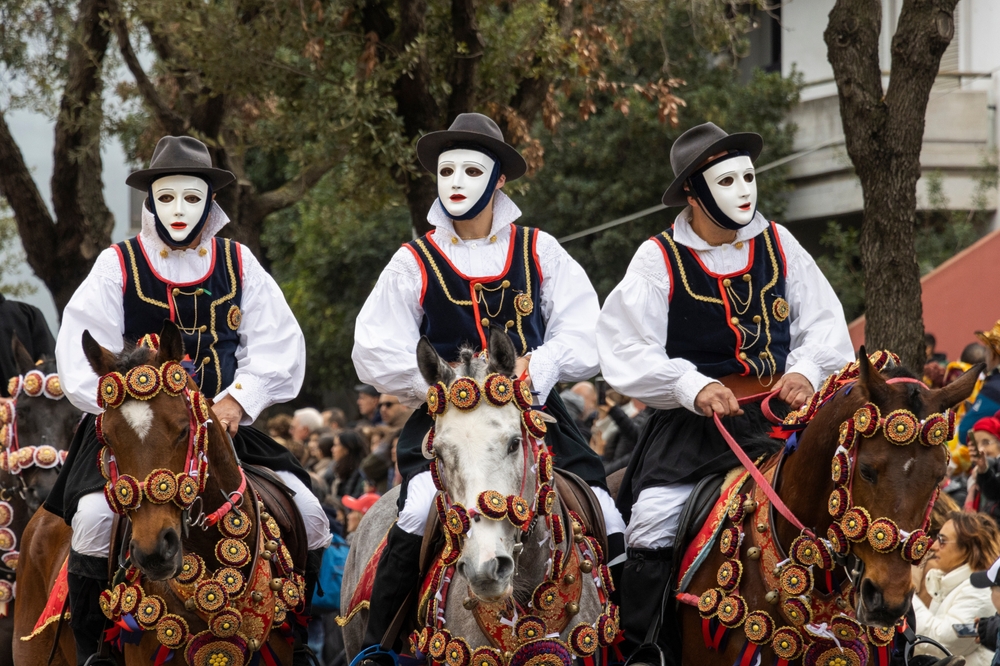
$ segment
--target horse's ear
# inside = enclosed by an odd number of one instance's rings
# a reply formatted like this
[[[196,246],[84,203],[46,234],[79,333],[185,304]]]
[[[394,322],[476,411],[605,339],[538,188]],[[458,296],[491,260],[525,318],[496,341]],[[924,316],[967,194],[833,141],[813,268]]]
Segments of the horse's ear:
[[[27,373],[35,367],[34,359],[31,358],[31,355],[19,339],[16,333],[12,334],[11,346],[15,362],[19,372],[22,375]]]
[[[880,373],[871,366],[870,360],[864,346],[859,349],[859,356],[858,360],[859,368],[859,385],[864,387],[868,394],[870,401],[878,404],[884,402],[888,397],[888,385]]]
[[[978,363],[965,372],[958,378],[942,388],[930,391],[925,402],[931,413],[940,412],[950,408],[968,398],[971,393],[980,374],[986,367],[984,363]]]
[[[82,333],[82,344],[86,358],[94,371],[98,376],[102,376],[116,370],[116,358],[114,354],[101,346],[91,335],[87,329]]]
[[[505,329],[495,326],[491,326],[489,334],[488,349],[489,361],[488,372],[501,374],[507,376],[513,375],[517,357],[517,352]]]
[[[421,336],[417,346],[417,357],[418,367],[424,379],[429,385],[433,385],[440,381],[449,386],[455,376],[455,372],[439,355],[426,336]]]
[[[159,335],[159,349],[157,353],[156,361],[159,366],[166,361],[180,361],[184,356],[184,343],[179,329],[175,323],[169,320],[164,320],[163,326]]]

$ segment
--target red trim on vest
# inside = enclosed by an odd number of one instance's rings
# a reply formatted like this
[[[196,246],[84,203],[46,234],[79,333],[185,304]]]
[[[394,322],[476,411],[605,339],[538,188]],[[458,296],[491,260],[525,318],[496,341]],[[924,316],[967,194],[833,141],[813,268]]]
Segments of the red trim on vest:
[[[200,284],[208,279],[214,271],[216,259],[216,244],[213,236],[212,249],[212,257],[209,269],[202,277],[193,281],[182,283],[172,281],[165,278],[158,274],[153,264],[150,260],[140,236],[136,236],[136,240],[150,270],[155,277],[162,282],[173,287],[186,287]]]
[[[421,260],[416,250],[408,244],[403,244],[403,247],[407,249],[412,253],[417,264],[420,270],[422,283],[419,302],[422,307],[425,296],[428,282],[426,270],[424,263]]]
[[[727,274],[718,274],[709,270],[702,261],[697,251],[687,246],[683,246],[690,252],[706,274],[716,278],[736,277],[748,272],[753,267],[754,251],[754,244],[756,237],[744,242],[746,242],[748,249],[748,263],[743,269]]]
[[[462,278],[473,283],[480,282],[489,282],[498,280],[504,277],[508,272],[511,265],[514,252],[514,242],[516,226],[511,223],[510,228],[511,232],[509,242],[508,254],[505,265],[501,273],[495,276],[485,277],[470,277],[459,271],[451,261],[447,255],[433,239],[434,231],[428,233],[425,237],[439,252],[454,272]]]
[[[537,251],[537,243],[539,234],[539,230],[536,228],[532,230],[531,251],[535,266],[539,276],[539,281],[540,283],[544,281],[544,277]],[[513,232],[512,237],[513,239]]]
[[[787,278],[788,264],[777,228],[776,223],[772,221],[770,224],[782,261],[783,277]]]
[[[122,290],[123,296],[126,292],[127,282],[127,273],[125,263],[125,261],[121,250],[116,243],[115,245],[110,246],[115,250],[117,254],[122,274]]]
[[[239,269],[240,280],[241,284],[245,281],[245,275],[243,271],[242,252],[242,246],[237,242],[233,241],[233,245],[235,246],[235,252]]]
[[[664,261],[667,273],[668,273],[669,289],[668,294],[668,303],[672,301],[672,297],[674,288],[674,279],[671,264],[666,249],[661,242],[657,241],[656,237],[651,237],[650,240],[653,241],[656,246],[660,251],[663,256]]]
[[[730,308],[730,303],[725,286],[723,284],[723,280],[727,278],[718,277],[718,284],[720,293],[720,297],[723,302],[726,313],[726,326],[735,333],[736,343],[734,354],[735,359],[744,369],[743,376],[748,376],[750,372],[749,365],[740,356],[742,343],[740,330],[732,323],[732,312]],[[751,262],[753,256],[751,253]]]

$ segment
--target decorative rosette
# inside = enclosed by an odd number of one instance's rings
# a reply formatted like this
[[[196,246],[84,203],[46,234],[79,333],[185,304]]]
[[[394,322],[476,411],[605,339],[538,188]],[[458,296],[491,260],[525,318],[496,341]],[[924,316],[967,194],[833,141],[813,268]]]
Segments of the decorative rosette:
[[[476,382],[470,378],[466,377],[455,379],[449,390],[449,400],[457,408],[463,411],[470,411],[478,406],[481,396],[480,388]]]
[[[118,407],[123,403],[125,396],[125,381],[123,376],[117,372],[112,372],[103,376],[99,382],[98,393],[98,402],[108,408],[114,408]]]
[[[426,401],[429,415],[435,417],[443,413],[447,406],[447,388],[443,382],[438,382],[428,388]]]
[[[121,475],[114,484],[113,491],[117,505],[121,509],[120,513],[138,508],[141,502],[142,493],[139,483],[135,478],[129,475]]]
[[[275,520],[272,516],[265,514],[262,517],[261,526],[267,539],[274,540],[279,540],[281,536],[280,528]]]
[[[502,407],[510,403],[514,396],[514,389],[512,380],[507,376],[497,373],[491,373],[485,379],[483,383],[484,392],[487,402],[496,407]]]
[[[735,527],[724,528],[720,535],[720,550],[726,558],[731,558],[736,554],[740,546],[740,537],[741,533],[739,529]]]
[[[108,619],[113,619],[117,615],[119,590],[114,588],[103,590],[100,594],[98,600],[101,611]]]
[[[227,314],[227,324],[231,330],[235,331],[239,329],[242,321],[242,315],[239,307],[234,304],[230,308]]]
[[[717,617],[721,624],[729,628],[734,628],[739,626],[745,619],[747,612],[746,604],[743,598],[739,595],[728,595],[722,599],[717,610]]]
[[[223,609],[213,616],[209,622],[209,629],[214,636],[221,638],[227,638],[233,636],[239,631],[242,619],[241,613],[233,609]]]
[[[531,296],[526,293],[519,293],[514,298],[514,306],[517,313],[523,317],[530,315],[533,310],[534,306]]]
[[[40,468],[45,469],[51,469],[60,463],[60,458],[59,453],[55,448],[50,445],[42,445],[35,448],[32,457],[33,463]]]
[[[206,423],[210,418],[209,406],[203,394],[199,391],[191,391],[189,394],[190,407],[196,421],[200,424]]]
[[[522,422],[527,431],[535,438],[543,438],[547,431],[547,426],[540,413],[535,410],[527,410],[522,412]]]
[[[0,471],[8,472],[10,468],[8,459],[8,455],[6,451],[0,451]],[[5,436],[5,430],[6,426],[0,428],[0,446],[2,446],[4,442]]]
[[[243,587],[244,583],[244,577],[238,569],[227,567],[219,570],[215,573],[215,578],[222,586],[228,595],[233,596],[239,593]]]
[[[218,542],[216,546],[216,556],[220,562],[226,565],[239,568],[248,564],[251,558],[251,554],[249,549],[246,544],[239,540],[235,539],[223,539]]]
[[[294,562],[291,553],[285,544],[283,542],[278,551],[278,555],[279,561],[285,571],[294,571]]]
[[[615,588],[614,582],[609,567],[605,564],[601,564],[599,570],[602,587],[609,593],[614,592]]]
[[[573,655],[566,643],[557,639],[545,639],[522,645],[515,650],[508,662],[508,666],[570,666],[573,662]]]
[[[518,621],[514,628],[514,633],[520,641],[525,642],[536,640],[542,638],[546,635],[545,623],[537,617],[531,616],[525,616]]]
[[[894,638],[896,631],[896,627],[881,627],[869,626],[865,628],[870,642],[877,646],[884,646],[889,644]]]
[[[783,568],[779,577],[779,585],[784,593],[792,596],[796,596],[804,594],[811,590],[813,585],[811,570],[804,566],[796,564],[790,564]]]
[[[0,603],[8,603],[15,599],[15,589],[13,584],[6,580],[0,580]]]
[[[445,513],[444,524],[447,530],[453,534],[457,535],[461,535],[466,533],[470,527],[470,523],[468,515],[465,509],[459,504],[455,504]]]
[[[815,565],[828,570],[833,568],[833,554],[831,551],[831,547],[827,541],[819,537],[815,542],[816,556]]]
[[[781,322],[788,318],[790,311],[790,304],[783,298],[779,297],[773,302],[772,309],[773,315],[776,321]]]
[[[703,618],[707,618],[714,617],[719,608],[719,604],[722,603],[722,593],[718,588],[710,587],[698,598],[698,611]]]
[[[719,568],[717,574],[717,581],[719,586],[725,591],[730,591],[739,585],[742,575],[742,565],[740,561],[731,559],[724,562]]]
[[[146,629],[152,629],[156,624],[162,615],[165,608],[165,604],[162,598],[155,595],[145,595],[139,604],[135,614],[137,621]]]
[[[294,610],[298,609],[302,601],[302,595],[299,586],[291,580],[285,579],[279,592],[281,600],[289,610]]]
[[[542,515],[549,515],[554,504],[555,498],[555,492],[549,484],[544,484],[538,489],[536,511]]]
[[[867,403],[856,411],[853,418],[854,426],[857,432],[866,437],[871,437],[877,431],[881,417],[880,412],[877,406],[871,403]]]
[[[251,530],[251,523],[247,515],[240,509],[231,510],[219,521],[218,526],[221,533],[227,537],[232,538],[240,539],[246,536]]]
[[[618,610],[614,604],[609,604],[606,612],[599,617],[597,624],[599,642],[604,648],[613,645],[617,639],[619,629]]]
[[[7,501],[0,501],[0,527],[7,527],[11,522],[13,518],[13,508]]]
[[[23,379],[19,376],[14,376],[9,379],[8,386],[8,394],[11,399],[16,399],[23,385]],[[4,422],[1,413],[0,415],[0,423]]]
[[[900,445],[907,445],[913,442],[919,434],[921,429],[921,425],[916,416],[907,410],[899,409],[891,412],[885,417],[884,421],[883,430],[886,438],[895,444]]]
[[[899,545],[900,537],[900,531],[897,525],[891,520],[887,518],[880,518],[872,523],[868,530],[867,535],[869,543],[873,549],[879,552],[884,553],[890,552]]]
[[[489,519],[496,520],[501,520],[507,516],[507,501],[505,497],[495,490],[487,490],[479,494],[477,501],[477,506],[480,512]]]
[[[562,577],[566,556],[564,551],[560,550],[555,550],[552,554],[551,579],[558,579]]]
[[[598,632],[590,625],[581,623],[574,628],[570,634],[569,639],[569,646],[578,657],[588,657],[594,654],[598,647]]]
[[[932,447],[946,444],[949,439],[949,425],[948,420],[943,414],[937,413],[929,416],[923,421],[920,431],[920,440],[923,445]]]
[[[436,632],[430,639],[428,647],[428,654],[434,659],[438,661],[442,661],[445,655],[447,645],[450,640],[450,633],[443,629]]]
[[[857,435],[855,424],[853,419],[841,423],[839,430],[838,444],[848,450],[850,450],[856,441]]]
[[[771,647],[777,657],[786,661],[791,661],[799,657],[803,651],[804,644],[803,639],[799,631],[791,627],[781,627],[775,631],[771,641]]]
[[[456,562],[460,558],[461,554],[460,545],[457,540],[453,535],[449,535],[446,539],[446,545],[440,557],[443,564],[450,565]]]
[[[444,491],[444,486],[440,474],[438,460],[435,459],[430,461],[429,465],[432,481],[435,487],[439,491]]]
[[[544,448],[539,451],[538,458],[538,477],[540,483],[550,483],[554,476],[554,464],[552,455]]]
[[[410,635],[410,642],[421,655],[426,655],[431,637],[433,634],[433,628],[425,626],[417,630],[413,631]],[[503,666],[499,664],[496,666]]]
[[[932,539],[922,530],[916,530],[910,534],[902,544],[901,556],[914,564],[918,564],[926,554],[929,548]]]
[[[524,498],[517,496],[511,495],[507,497],[507,516],[511,523],[518,527],[526,527],[530,522],[532,515],[528,502]]]
[[[246,655],[248,651],[246,641],[238,636],[218,640],[209,630],[196,635],[188,646],[185,655],[187,662],[190,666],[244,666]]]
[[[955,411],[951,410],[947,410],[944,414],[948,423],[947,441],[953,439],[955,435],[957,423],[957,415]]]
[[[513,383],[514,393],[514,399],[516,404],[521,411],[531,410],[534,402],[533,396],[526,381],[515,379]]]
[[[781,612],[794,626],[803,626],[811,621],[811,609],[801,598],[792,598],[784,601],[781,606]]]
[[[847,511],[850,505],[850,495],[847,487],[837,487],[832,492],[828,500],[828,510],[831,516],[836,520],[842,518]]]
[[[24,375],[22,389],[28,397],[37,397],[42,394],[45,378],[44,374],[38,370],[32,370]]]
[[[845,484],[849,481],[851,470],[850,459],[846,453],[841,451],[833,457],[831,465],[831,476],[834,483],[839,485]]]
[[[470,658],[470,666],[503,666],[504,662],[502,653],[495,648],[487,647],[483,646],[476,649],[472,654]]]
[[[179,395],[187,386],[188,377],[187,373],[181,365],[175,361],[167,361],[161,365],[160,372],[163,383],[163,387],[170,395]]]
[[[173,500],[176,495],[178,487],[175,475],[170,470],[161,468],[152,471],[146,478],[144,484],[146,497],[151,503],[158,504],[164,504]]]
[[[58,374],[51,374],[46,376],[43,386],[43,392],[45,396],[51,399],[61,399],[64,395],[64,394]]]
[[[727,510],[727,514],[731,521],[736,524],[740,524],[745,514],[744,511],[744,504],[748,496],[739,492],[731,498]]]
[[[212,579],[205,579],[198,583],[195,592],[195,605],[198,610],[205,613],[213,613],[224,607],[228,601],[228,595],[223,586],[218,580]]]
[[[125,376],[125,383],[128,394],[134,398],[142,400],[147,400],[152,398],[159,392],[161,385],[161,380],[157,369],[147,365],[141,365],[129,370]]]
[[[865,540],[867,536],[869,526],[871,525],[871,518],[867,510],[864,507],[856,506],[846,512],[840,523],[845,536],[849,539],[856,542]]]
[[[833,522],[827,530],[827,538],[834,553],[839,554],[846,554],[850,548],[850,544],[843,530],[839,524]]]
[[[189,629],[185,620],[180,616],[173,614],[166,614],[160,618],[156,625],[156,634],[157,638],[161,644],[171,649],[177,649],[184,645],[188,638],[189,634]]]
[[[551,517],[550,531],[554,544],[558,545],[562,543],[565,537],[565,532],[561,516],[555,515]]]
[[[770,641],[774,632],[774,622],[770,615],[764,611],[754,611],[748,615],[744,623],[744,631],[748,640],[755,644],[760,645],[764,644]]]
[[[159,350],[160,342],[159,335],[150,333],[144,335],[136,342],[136,349],[145,347],[155,352]]]
[[[133,612],[137,607],[141,601],[143,595],[140,587],[133,585],[129,585],[124,588],[120,594],[119,605],[121,614],[128,614]]]
[[[471,655],[471,649],[465,639],[458,637],[453,637],[447,644],[445,650],[445,663],[449,666],[469,666]]]
[[[173,499],[175,503],[182,508],[186,508],[190,506],[198,495],[199,489],[197,481],[192,477],[183,472],[176,475],[177,492]]]
[[[532,598],[532,603],[535,608],[541,611],[549,611],[554,609],[559,601],[558,587],[553,581],[545,581],[536,588]]]
[[[186,553],[183,557],[180,573],[176,576],[176,580],[182,584],[189,584],[198,580],[203,574],[205,569],[204,562],[201,557],[193,553]]]
[[[0,404],[0,423],[6,424],[10,424],[14,423],[15,417],[15,405],[13,401],[8,401]]]
[[[804,661],[815,666],[862,666],[868,663],[867,650],[862,643],[856,642],[838,645],[828,642],[817,642],[810,646]]]
[[[863,627],[855,620],[843,615],[836,615],[831,622],[831,629],[839,641],[850,642],[857,640],[863,633]]]
[[[817,563],[816,561],[817,555],[816,542],[811,538],[805,535],[801,535],[794,539],[789,549],[789,552],[793,561],[800,565],[809,566]]]

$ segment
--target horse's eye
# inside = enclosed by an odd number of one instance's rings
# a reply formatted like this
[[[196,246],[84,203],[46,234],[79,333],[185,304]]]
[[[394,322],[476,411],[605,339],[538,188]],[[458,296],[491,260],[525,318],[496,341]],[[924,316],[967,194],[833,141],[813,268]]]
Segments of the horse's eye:
[[[860,476],[865,480],[873,484],[877,482],[877,471],[871,466],[867,464],[862,464],[859,468]]]
[[[177,438],[177,442],[186,444],[189,440],[190,426],[185,426],[180,432]]]
[[[520,436],[515,436],[510,439],[508,445],[507,454],[509,455],[515,452],[521,445],[522,440]]]

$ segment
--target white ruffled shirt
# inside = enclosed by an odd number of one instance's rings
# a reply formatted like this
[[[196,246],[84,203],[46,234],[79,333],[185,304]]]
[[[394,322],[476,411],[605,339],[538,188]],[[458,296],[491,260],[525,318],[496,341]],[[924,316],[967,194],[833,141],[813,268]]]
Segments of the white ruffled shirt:
[[[359,378],[382,392],[397,396],[406,406],[417,407],[425,401],[428,385],[417,368],[416,353],[424,311],[421,305],[422,278],[419,264],[410,250],[403,246],[398,250],[382,273],[356,320],[355,341],[352,356]],[[540,302],[546,326],[543,345],[531,351],[529,371],[534,389],[543,403],[557,382],[589,379],[599,372],[594,327],[599,311],[597,296],[584,270],[551,235],[540,230],[536,248],[542,275]],[[433,232],[436,244],[458,270],[470,277],[494,276],[502,272],[507,258],[513,222],[521,216],[521,211],[501,190],[494,196],[492,228],[487,238],[463,241],[455,231],[454,224],[439,205],[433,205],[427,219],[435,228]]]
[[[214,398],[217,402],[230,393],[245,411],[241,425],[250,425],[267,406],[293,399],[298,393],[303,380],[305,367],[305,344],[303,334],[279,287],[246,247],[242,247],[242,320],[238,330],[237,369],[233,382]],[[120,352],[124,345],[123,275],[118,253],[112,246],[99,255],[90,273],[77,289],[64,310],[56,347],[56,355],[62,388],[72,403],[83,411],[96,414],[102,412],[97,403],[98,378],[89,365],[82,348],[82,333],[87,329],[97,342],[112,352]],[[138,238],[154,270],[166,279],[177,283],[188,283],[202,280],[212,268],[212,238],[230,219],[214,201],[199,244],[193,249],[176,250],[169,247],[157,235],[154,216],[143,206],[142,229]]]
[[[653,240],[646,240],[636,252],[622,281],[606,299],[597,324],[597,344],[604,379],[618,391],[657,409],[686,408],[694,412],[694,399],[707,384],[718,381],[699,372],[690,360],[669,357],[666,352],[669,309],[670,278],[660,246]],[[786,297],[790,306],[790,349],[783,372],[803,374],[816,390],[825,377],[855,358],[841,304],[832,288],[813,259],[785,227],[776,225],[786,261]],[[690,206],[679,214],[673,226],[675,243],[692,248],[706,267],[714,273],[725,274],[742,270],[749,260],[749,240],[764,231],[769,223],[759,212],[749,224],[739,230],[733,243],[716,246],[710,245],[690,228]]]

